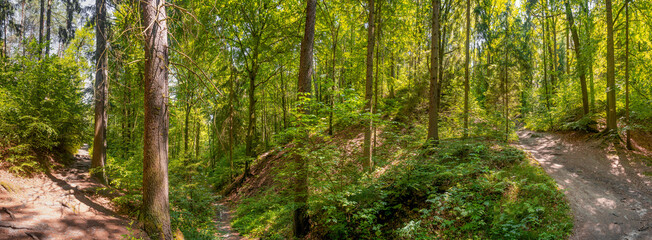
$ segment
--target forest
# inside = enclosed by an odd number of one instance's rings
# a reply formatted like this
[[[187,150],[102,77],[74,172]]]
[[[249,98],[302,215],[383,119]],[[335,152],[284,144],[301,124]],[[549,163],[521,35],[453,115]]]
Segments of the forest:
[[[0,239],[652,239],[652,115],[652,0],[140,0],[0,0]]]

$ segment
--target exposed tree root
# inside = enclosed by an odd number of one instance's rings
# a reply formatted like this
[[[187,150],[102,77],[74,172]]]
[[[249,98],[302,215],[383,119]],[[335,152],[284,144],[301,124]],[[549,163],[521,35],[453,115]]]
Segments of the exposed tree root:
[[[14,214],[8,209],[5,207],[3,207],[2,210],[3,211],[7,213],[13,221],[15,218]]]
[[[34,229],[29,227],[19,226],[10,223],[4,222],[0,222],[0,227],[16,229],[23,229],[30,230],[34,230]]]

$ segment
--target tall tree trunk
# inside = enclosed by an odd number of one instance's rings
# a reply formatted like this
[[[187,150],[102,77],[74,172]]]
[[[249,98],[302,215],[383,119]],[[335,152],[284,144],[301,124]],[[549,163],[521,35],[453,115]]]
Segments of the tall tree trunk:
[[[547,50],[548,46],[547,37],[548,28],[547,11],[545,10],[547,7],[545,4],[542,8],[544,18],[543,19],[543,25],[545,25],[543,28],[543,39],[542,37],[543,44],[543,48],[542,50],[543,54],[544,82],[544,86],[546,102],[546,107],[549,120],[550,128],[549,130],[552,130],[553,126],[552,121],[550,115],[550,96],[548,84],[548,74],[547,69],[548,69],[546,48]],[[548,2],[543,2],[546,3]]]
[[[41,49],[41,46],[43,42],[44,30],[44,24],[45,4],[45,0],[40,0],[40,4],[39,23],[39,34],[38,38],[39,48],[38,57],[40,60],[42,51]]]
[[[184,133],[184,150],[183,155],[184,153],[184,160],[187,156],[188,158],[189,140],[189,128],[190,120],[189,122],[191,111],[191,106],[189,102],[186,102],[185,111]],[[188,101],[190,100],[188,99],[187,99]]]
[[[438,131],[439,105],[437,100],[439,91],[439,83],[440,59],[439,61],[440,53],[440,45],[439,41],[440,37],[440,25],[439,21],[440,15],[440,0],[432,0],[432,20],[431,43],[431,58],[430,62],[431,66],[430,72],[429,91],[429,112],[428,135],[427,139],[436,143],[439,141]]]
[[[470,89],[469,82],[469,71],[470,57],[469,53],[470,43],[470,0],[466,0],[466,30],[465,53],[465,69],[464,92],[464,105],[463,134],[463,138],[467,138],[469,133],[469,93]]]
[[[122,115],[120,120],[121,122],[121,132],[122,150],[121,155],[122,159],[127,159],[127,154],[129,149],[129,143],[128,145],[129,138],[128,134],[129,130],[128,126],[130,121],[129,116],[129,103],[128,96],[129,98],[128,92],[130,88],[129,83],[129,79],[125,78],[123,85],[122,98]],[[129,67],[125,67],[125,72],[130,72],[131,69]]]
[[[611,0],[606,0],[606,14],[607,36],[607,124],[606,131],[615,130],[617,129],[616,103],[616,99],[615,72],[614,45],[614,39],[613,26],[614,24],[612,14],[612,4]]]
[[[21,26],[25,26],[25,8],[26,0],[22,0],[20,1],[21,7],[21,22],[20,20]],[[23,55],[25,55],[25,46],[24,42],[25,36],[25,31],[23,30],[21,31],[20,32],[20,43]]]
[[[363,161],[362,163],[363,167],[366,171],[370,171],[372,167],[372,151],[371,138],[372,124],[373,120],[371,116],[372,111],[373,81],[373,60],[375,41],[375,23],[374,0],[369,0],[367,4],[369,9],[368,16],[367,53],[366,58],[366,73],[365,96],[364,112],[369,114],[368,122],[365,130],[363,148]]]
[[[395,55],[394,51],[391,51],[391,55],[390,62],[391,60],[390,66],[391,64],[390,77],[390,81],[388,82],[389,92],[389,98],[391,99],[395,97],[394,85],[396,76],[396,67],[397,67],[395,63]]]
[[[256,154],[254,150],[254,141],[256,118],[256,107],[255,105],[257,101],[255,97],[255,92],[256,86],[255,81],[257,74],[258,67],[256,62],[254,65],[253,70],[249,72],[249,90],[248,94],[249,102],[248,115],[247,122],[248,120],[247,129],[247,133],[245,141],[245,153],[247,156],[254,157]],[[243,174],[245,177],[249,175],[250,164],[249,160],[245,160],[245,165]],[[255,49],[254,57],[256,60],[258,55]]]
[[[62,38],[62,42],[66,45],[74,38],[74,29],[72,23],[74,19],[73,18],[73,14],[75,9],[73,5],[73,0],[65,0],[66,6],[66,23],[65,36],[63,40]]]
[[[504,109],[505,115],[505,141],[507,142],[509,139],[509,95],[508,74],[508,68],[509,60],[508,49],[510,48],[505,48],[505,52],[504,75],[503,92],[504,90],[504,105],[505,111]]]
[[[340,26],[337,26],[332,34],[333,44],[332,42],[332,47],[331,70],[331,79],[332,83],[331,88],[330,100],[329,123],[328,134],[332,136],[334,132],[333,120],[334,110],[334,105],[336,89],[335,72],[336,66],[336,62],[337,56],[336,58],[337,48],[338,38]]]
[[[374,94],[373,92],[372,109],[372,113],[375,113],[378,107],[378,87],[380,80],[380,72],[381,72],[379,67],[380,61],[381,35],[382,27],[381,15],[382,9],[382,0],[378,2],[376,2],[378,6],[374,10],[376,11],[375,15],[376,19],[375,21],[377,30],[375,30],[375,72],[374,71],[375,77],[373,83],[373,88]],[[373,140],[375,145],[375,129],[372,129],[372,133],[374,134]]]
[[[372,115],[376,113],[378,106],[379,99],[378,98],[379,94],[380,70],[379,66],[380,62],[381,35],[382,27],[381,14],[382,6],[382,0],[376,3],[378,3],[377,9],[376,7],[377,14],[375,14],[377,24],[377,31],[375,31],[376,36],[374,41],[376,42],[375,47],[376,52],[375,55],[375,74],[373,90],[374,91],[372,103],[372,107],[371,111]],[[371,119],[370,126],[372,133],[371,155],[372,155],[371,159],[373,159],[373,151],[376,147],[376,140],[377,138],[376,127]],[[373,160],[371,164],[373,165]]]
[[[254,130],[256,122],[255,113],[256,112],[255,105],[256,102],[255,93],[256,86],[255,81],[257,73],[257,69],[253,69],[255,70],[249,72],[249,86],[248,97],[249,101],[248,116],[247,121],[248,119],[246,142],[246,146],[245,151],[247,156],[251,156],[251,157],[255,156],[254,149],[253,151],[254,145]],[[246,162],[245,170],[245,174],[248,174],[248,162]],[[255,65],[254,68],[258,68]]]
[[[195,159],[199,159],[198,158],[200,155],[200,141],[201,127],[201,123],[198,119],[196,122],[195,141]]]
[[[571,26],[569,23],[568,25],[565,32],[565,38],[566,38],[565,42],[566,46],[565,53],[565,74],[566,76],[570,75],[570,35],[569,31]]]
[[[7,27],[8,23],[7,22],[7,18],[5,17],[3,25],[3,42],[2,57],[7,57]]]
[[[281,100],[283,119],[283,129],[287,129],[288,128],[287,115],[287,92],[287,88],[284,79],[284,66],[281,66],[280,76],[281,86],[282,91],[281,94]]]
[[[629,15],[629,1],[625,1],[626,29],[625,53],[625,91],[626,101],[625,108],[627,125],[626,136],[626,145],[627,149],[632,149],[631,140],[631,132],[630,130],[631,126],[630,111],[629,107],[630,103],[629,94],[629,20],[630,22]]]
[[[167,36],[168,32],[165,5],[165,1],[157,0],[143,0],[141,4],[141,12],[143,20],[143,26],[149,26],[144,33],[145,41],[145,87],[144,104],[145,114],[143,164],[143,203],[142,220],[145,230],[151,239],[163,239],[168,240],[172,239],[169,210],[168,165],[168,139],[169,117],[168,100],[169,96],[168,87],[168,41]]]
[[[46,57],[49,56],[50,45],[51,35],[51,14],[52,0],[48,0],[47,7],[47,11],[46,30],[46,38],[45,55]],[[102,20],[105,21],[107,20]]]
[[[589,77],[589,93],[590,109],[590,113],[594,113],[595,111],[595,89],[594,78],[593,63],[591,60],[589,63],[589,73],[588,71]]]
[[[552,68],[553,74],[551,75],[551,79],[552,93],[556,93],[557,91],[558,79],[559,71],[558,66],[559,64],[557,50],[557,28],[556,15],[552,15],[552,25],[552,45],[551,52]]]
[[[96,169],[93,176],[105,184],[107,179],[104,170],[106,158],[106,149],[107,145],[106,136],[106,130],[108,118],[107,112],[108,102],[108,60],[106,50],[107,39],[106,38],[106,7],[105,0],[96,0],[96,58],[95,101],[95,116],[94,114],[95,128],[93,146],[93,151],[91,163],[91,167]]]
[[[234,116],[235,112],[234,110],[235,94],[234,81],[237,79],[233,76],[235,71],[233,65],[230,68],[230,73],[231,75],[229,84],[230,88],[229,107],[229,159],[230,169],[229,173],[230,175],[230,179],[234,179],[234,164],[233,159],[234,137]]]
[[[261,124],[261,132],[263,143],[263,148],[264,146],[263,152],[267,151],[268,145],[267,138],[269,134],[268,132],[268,128],[269,124],[268,125],[267,106],[266,108],[267,102],[266,89],[266,85],[264,82],[261,87],[262,87],[262,95]]]
[[[585,116],[590,113],[589,104],[587,87],[585,65],[586,56],[584,58],[581,49],[581,45],[579,37],[570,6],[569,0],[566,0],[565,5],[566,10],[566,14],[569,26],[571,30],[572,38],[574,43],[575,49],[577,69],[579,75],[581,88],[582,98],[583,112]]]
[[[301,44],[299,72],[297,87],[298,87],[298,98],[309,97],[311,90],[310,84],[312,71],[313,51],[316,15],[316,0],[308,0],[306,10],[306,20],[303,38]],[[307,202],[309,193],[308,184],[308,172],[306,159],[297,154],[294,158],[297,168],[297,173],[295,185],[295,209],[293,213],[293,230],[295,238],[304,238],[310,230],[309,216],[307,212],[308,208]],[[303,113],[308,113],[308,109],[304,106],[300,106],[299,111]],[[304,139],[299,141],[299,145],[308,140]],[[304,138],[310,137],[305,135]]]

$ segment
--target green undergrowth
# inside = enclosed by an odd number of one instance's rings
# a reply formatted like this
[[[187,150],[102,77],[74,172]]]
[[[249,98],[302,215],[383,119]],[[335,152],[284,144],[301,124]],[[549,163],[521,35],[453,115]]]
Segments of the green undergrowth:
[[[569,237],[573,226],[570,210],[555,182],[522,151],[501,142],[485,139],[442,141],[437,147],[425,148],[420,147],[419,134],[411,133],[399,134],[395,131],[387,131],[380,135],[386,142],[376,149],[375,171],[369,175],[361,172],[356,159],[346,154],[341,141],[329,141],[316,145],[309,151],[296,151],[310,160],[310,189],[309,206],[312,226],[310,237],[324,239],[561,239]],[[291,166],[272,166],[276,182],[253,194],[240,200],[233,221],[233,227],[245,235],[267,239],[284,239],[291,238],[293,204],[291,190]]]
[[[173,232],[180,231],[186,239],[214,239],[218,232],[215,222],[216,210],[215,203],[217,199],[209,184],[209,179],[212,172],[207,169],[208,164],[204,161],[196,161],[188,159],[180,159],[174,158],[169,161],[169,187],[170,217]],[[137,155],[127,159],[117,159],[110,156],[107,166],[107,172],[111,180],[109,189],[120,193],[118,197],[114,197],[112,201],[121,213],[128,214],[133,219],[138,219],[140,215],[140,208],[142,204],[142,155]]]

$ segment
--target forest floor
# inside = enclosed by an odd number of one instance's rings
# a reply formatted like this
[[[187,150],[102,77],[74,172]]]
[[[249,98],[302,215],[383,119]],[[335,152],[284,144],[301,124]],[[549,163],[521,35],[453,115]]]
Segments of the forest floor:
[[[598,139],[591,138],[587,135],[554,133],[542,133],[523,130],[518,132],[519,140],[519,145],[536,159],[550,176],[554,178],[560,187],[564,190],[573,211],[575,225],[571,239],[625,239],[629,240],[638,239],[652,239],[652,177],[649,176],[652,170],[650,158],[635,152],[625,150],[621,147],[603,143]]]
[[[72,239],[122,239],[125,235],[138,236],[142,234],[136,230],[130,230],[128,220],[116,214],[110,206],[110,200],[95,193],[101,185],[89,178],[90,159],[86,148],[80,150],[76,157],[76,161],[71,167],[53,171],[31,178],[23,178],[15,176],[3,170],[0,171],[0,239],[23,239],[28,240],[39,239],[43,240]]]

